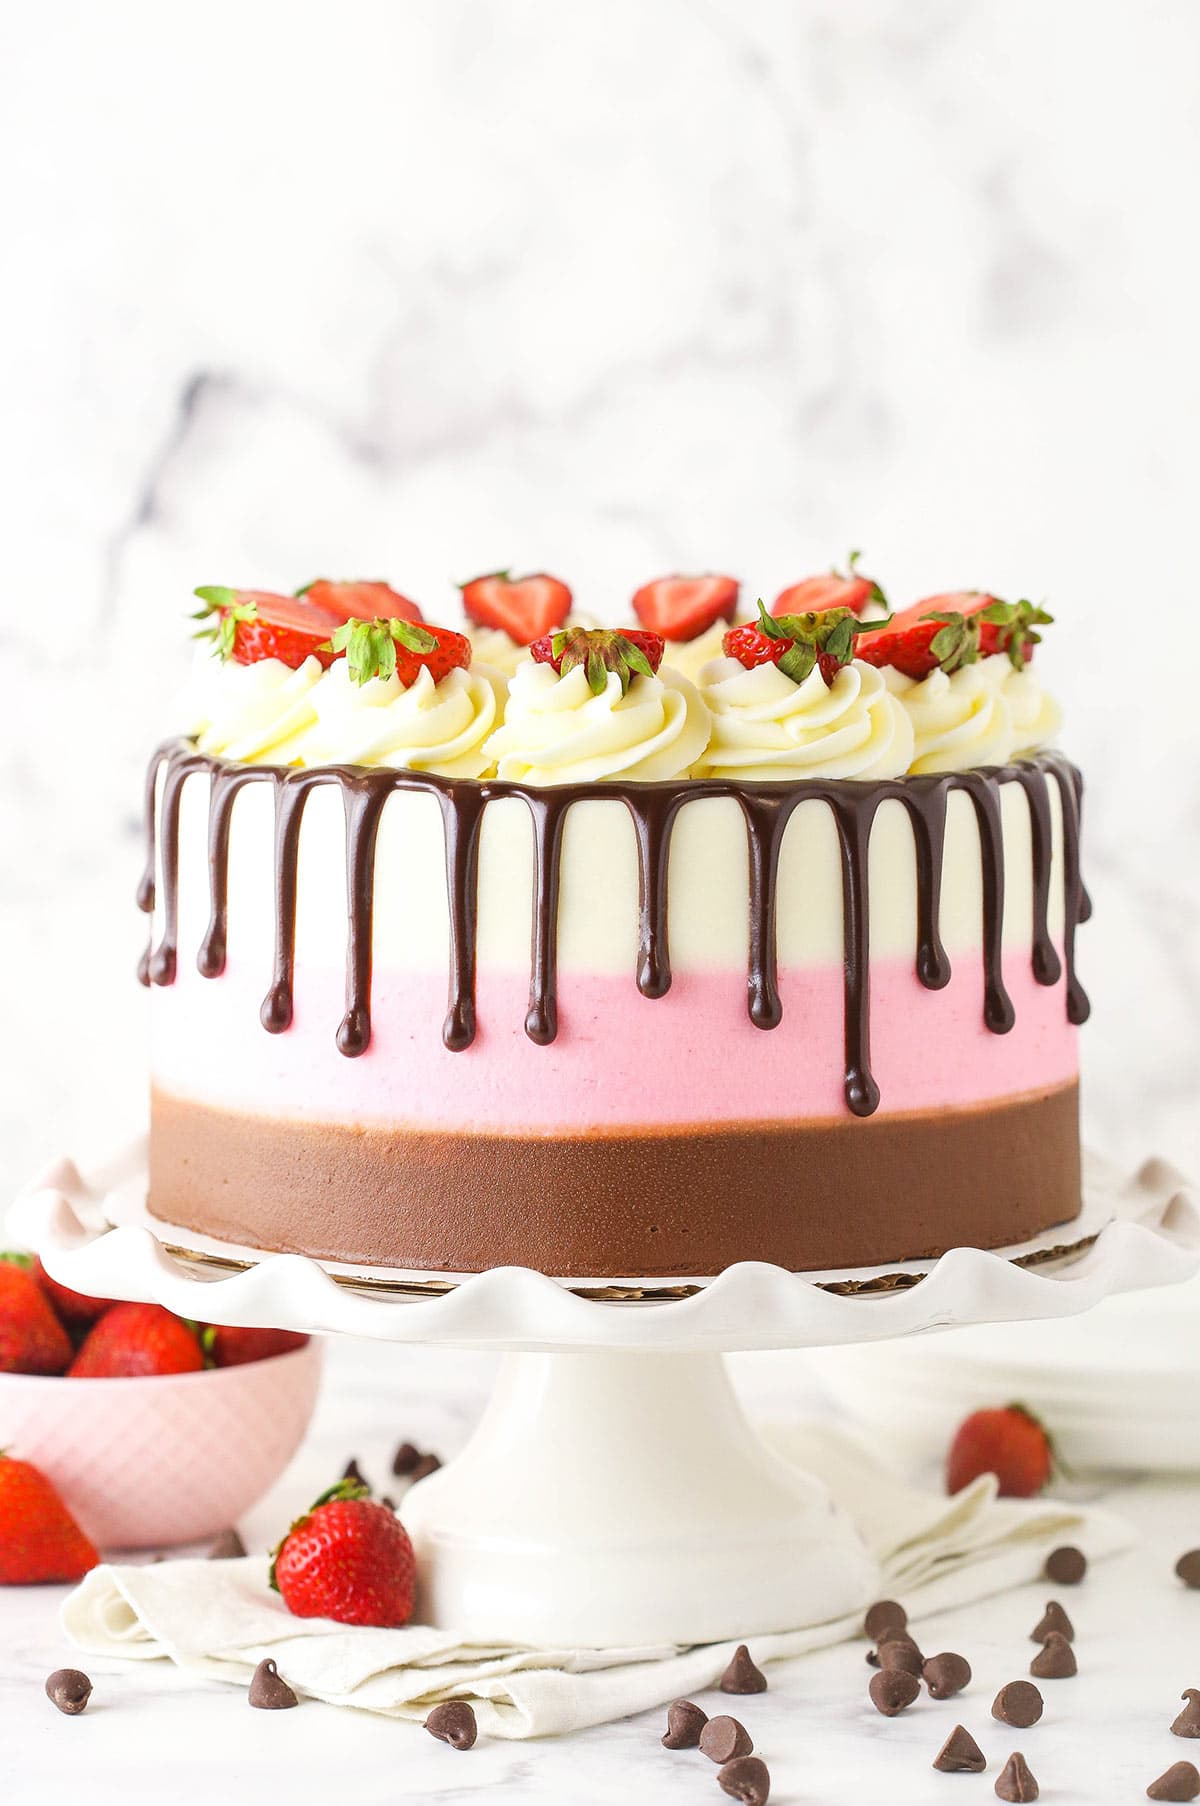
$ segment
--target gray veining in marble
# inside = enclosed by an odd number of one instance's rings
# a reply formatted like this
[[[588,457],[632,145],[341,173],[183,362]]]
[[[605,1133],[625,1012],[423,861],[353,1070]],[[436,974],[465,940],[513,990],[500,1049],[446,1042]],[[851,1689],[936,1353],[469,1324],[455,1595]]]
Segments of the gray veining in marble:
[[[354,0],[337,8],[221,0],[195,11],[134,0],[47,0],[4,15],[0,64],[0,371],[6,596],[0,619],[4,1082],[0,1090],[0,1173],[7,1188],[62,1144],[90,1145],[139,1109],[143,1001],[130,978],[142,931],[132,907],[140,766],[186,663],[180,616],[196,581],[293,585],[318,571],[389,574],[438,614],[453,606],[453,579],[505,563],[563,570],[586,608],[616,619],[635,583],[662,568],[729,565],[766,593],[859,545],[899,599],[965,583],[1048,597],[1062,619],[1043,661],[1067,707],[1066,741],[1089,775],[1089,872],[1099,905],[1080,957],[1097,1008],[1085,1040],[1087,1131],[1123,1159],[1155,1149],[1199,1171],[1200,749],[1189,577],[1200,388],[1195,322],[1200,10],[1183,0],[613,0],[595,7],[544,0]]]

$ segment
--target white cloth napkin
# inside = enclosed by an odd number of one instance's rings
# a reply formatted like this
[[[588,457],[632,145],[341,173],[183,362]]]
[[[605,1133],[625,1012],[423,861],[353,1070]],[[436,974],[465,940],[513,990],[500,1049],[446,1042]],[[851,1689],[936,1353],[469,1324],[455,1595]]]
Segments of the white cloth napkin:
[[[713,1685],[733,1654],[733,1644],[595,1650],[484,1646],[459,1633],[412,1625],[401,1629],[350,1628],[325,1620],[296,1620],[269,1587],[264,1556],[225,1561],[188,1559],[143,1566],[100,1566],[65,1600],[62,1626],[75,1645],[91,1655],[170,1659],[194,1674],[245,1685],[258,1662],[269,1655],[297,1693],[333,1703],[421,1721],[437,1701],[462,1697],[473,1701],[482,1733],[511,1739],[550,1735],[610,1721]],[[913,1619],[991,1595],[1037,1578],[1048,1549],[1068,1539],[1094,1559],[1126,1547],[1134,1539],[1124,1523],[1103,1510],[1046,1498],[1029,1502],[997,1499],[991,1475],[951,1498],[910,1486],[837,1432],[768,1425],[764,1433],[780,1453],[822,1477],[836,1502],[849,1514],[881,1569],[881,1595],[898,1596]],[[861,1627],[859,1616],[751,1639],[757,1663],[801,1654],[852,1637]]]

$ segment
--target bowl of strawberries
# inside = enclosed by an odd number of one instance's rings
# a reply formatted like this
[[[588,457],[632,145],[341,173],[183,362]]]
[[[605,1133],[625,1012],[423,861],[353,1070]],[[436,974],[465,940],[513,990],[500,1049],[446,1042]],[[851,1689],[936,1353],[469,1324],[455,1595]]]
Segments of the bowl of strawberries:
[[[233,1525],[270,1487],[295,1453],[313,1413],[320,1371],[320,1343],[293,1332],[189,1323],[155,1304],[118,1302],[83,1296],[57,1284],[33,1257],[7,1254],[0,1259],[0,1449],[40,1470],[93,1544],[103,1548],[170,1546],[210,1537]]]

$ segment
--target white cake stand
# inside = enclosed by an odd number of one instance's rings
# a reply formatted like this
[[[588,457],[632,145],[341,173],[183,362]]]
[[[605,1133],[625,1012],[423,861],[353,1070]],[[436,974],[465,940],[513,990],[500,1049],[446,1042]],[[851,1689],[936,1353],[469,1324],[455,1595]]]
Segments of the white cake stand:
[[[165,1225],[147,1215],[141,1150],[134,1150],[89,1181],[62,1161],[19,1197],[8,1230],[38,1251],[52,1277],[80,1291],[153,1301],[195,1319],[503,1351],[507,1355],[483,1419],[462,1454],[409,1492],[400,1510],[416,1545],[425,1620],[470,1629],[471,1641],[602,1648],[724,1641],[825,1621],[862,1609],[877,1589],[876,1568],[853,1528],[831,1505],[821,1483],[781,1462],[761,1442],[738,1407],[722,1358],[723,1351],[824,1346],[919,1334],[956,1325],[1074,1315],[1114,1292],[1178,1282],[1200,1270],[1200,1213],[1177,1172],[1154,1161],[1129,1181],[1089,1161],[1083,1217],[1068,1229],[1007,1251],[953,1250],[932,1264],[803,1276],[761,1263],[744,1263],[681,1296],[647,1299],[635,1284],[578,1290],[527,1269],[502,1268],[449,1285],[443,1276],[356,1270],[295,1255],[263,1256]]]

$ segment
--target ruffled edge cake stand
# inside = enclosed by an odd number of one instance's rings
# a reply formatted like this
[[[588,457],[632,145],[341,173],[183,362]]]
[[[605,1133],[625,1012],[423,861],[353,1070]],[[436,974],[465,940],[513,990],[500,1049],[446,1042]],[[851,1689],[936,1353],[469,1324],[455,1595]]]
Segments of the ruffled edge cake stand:
[[[1010,1250],[954,1249],[935,1261],[840,1273],[796,1274],[759,1262],[739,1263],[712,1281],[563,1282],[523,1268],[501,1268],[466,1278],[362,1270],[292,1254],[267,1255],[201,1239],[146,1214],[143,1148],[137,1146],[86,1180],[69,1161],[58,1162],[22,1193],[9,1215],[8,1231],[38,1251],[53,1278],[80,1291],[158,1302],[183,1316],[209,1321],[502,1351],[506,1356],[482,1421],[460,1456],[411,1490],[400,1508],[417,1550],[423,1619],[468,1630],[471,1641],[606,1648],[721,1641],[823,1622],[862,1609],[879,1578],[867,1550],[816,1479],[787,1465],[765,1448],[737,1404],[722,1357],[724,1351],[815,1347],[880,1340],[962,1325],[1075,1315],[1115,1292],[1178,1282],[1200,1271],[1200,1209],[1178,1172],[1154,1160],[1129,1179],[1093,1158],[1086,1163],[1084,1214],[1073,1224]]]

